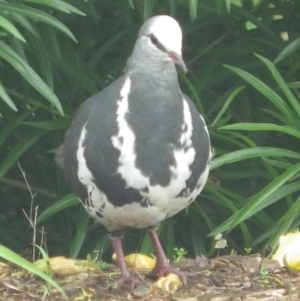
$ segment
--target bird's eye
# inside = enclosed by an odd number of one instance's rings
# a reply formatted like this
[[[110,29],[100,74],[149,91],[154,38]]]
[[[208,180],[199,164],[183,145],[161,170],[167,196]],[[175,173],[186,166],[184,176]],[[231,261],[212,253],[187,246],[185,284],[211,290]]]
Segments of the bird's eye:
[[[156,45],[158,44],[158,40],[154,34],[150,34],[150,39],[153,44]]]

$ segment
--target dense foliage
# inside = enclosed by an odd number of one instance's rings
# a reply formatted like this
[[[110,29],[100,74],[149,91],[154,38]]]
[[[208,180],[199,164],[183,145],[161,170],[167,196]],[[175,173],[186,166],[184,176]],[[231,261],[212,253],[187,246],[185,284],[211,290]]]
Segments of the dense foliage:
[[[275,247],[279,235],[298,227],[300,222],[299,208],[300,142],[300,51],[300,2],[289,0],[143,0],[85,0],[0,0],[0,158],[0,237],[0,243],[21,254],[33,242],[40,245],[41,239],[51,255],[60,254],[85,257],[87,253],[98,249],[106,260],[110,254],[104,228],[90,220],[78,203],[77,198],[70,194],[63,177],[54,161],[54,155],[77,108],[83,100],[106,86],[121,75],[134,44],[138,30],[144,19],[156,14],[170,14],[180,22],[184,32],[183,54],[189,70],[187,75],[179,73],[182,90],[192,98],[207,122],[215,151],[210,179],[203,192],[191,207],[160,225],[161,238],[170,257],[174,254],[174,247],[185,247],[189,256],[213,253],[215,241],[211,235],[222,233],[227,240],[229,248],[242,252],[246,246],[258,251],[268,245]],[[126,251],[140,249],[144,252],[151,252],[149,242],[142,231],[130,231],[127,236]],[[26,212],[30,223],[22,210]]]

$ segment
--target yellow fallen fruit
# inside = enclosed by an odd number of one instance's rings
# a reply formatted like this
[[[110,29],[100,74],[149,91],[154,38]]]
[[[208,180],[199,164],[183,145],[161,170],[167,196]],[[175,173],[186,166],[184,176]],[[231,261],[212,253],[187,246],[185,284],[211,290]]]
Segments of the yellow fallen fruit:
[[[128,267],[134,268],[135,270],[142,271],[151,271],[155,266],[156,261],[153,259],[145,255],[141,254],[133,253],[135,254],[130,254],[126,256],[125,257],[125,262],[127,263]],[[115,253],[114,253],[112,257],[113,261],[117,262],[117,257]]]
[[[300,232],[295,232],[297,233],[287,233],[286,235],[280,236],[279,241],[279,246],[277,250],[272,257],[272,259],[277,260],[281,266],[285,266],[289,268],[294,271],[300,271]]]
[[[57,256],[59,257],[55,257],[47,259],[48,260],[44,259],[37,260],[34,264],[35,265],[41,270],[45,272],[53,274],[59,276],[68,276],[77,274],[82,273],[86,273],[93,270],[97,269],[89,266],[86,260],[79,260],[69,259],[62,256]]]
[[[169,276],[159,278],[153,285],[155,287],[167,292],[171,294],[175,293],[182,285],[182,283],[178,275],[172,273],[168,275]]]

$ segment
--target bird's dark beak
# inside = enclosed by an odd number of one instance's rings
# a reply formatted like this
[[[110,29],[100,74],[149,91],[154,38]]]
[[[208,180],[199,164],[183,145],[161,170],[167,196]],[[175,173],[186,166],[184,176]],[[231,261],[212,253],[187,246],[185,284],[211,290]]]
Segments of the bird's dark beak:
[[[180,55],[175,52],[171,51],[172,52],[168,52],[169,57],[173,60],[175,64],[179,66],[182,71],[186,74],[188,71],[182,57],[182,55]]]

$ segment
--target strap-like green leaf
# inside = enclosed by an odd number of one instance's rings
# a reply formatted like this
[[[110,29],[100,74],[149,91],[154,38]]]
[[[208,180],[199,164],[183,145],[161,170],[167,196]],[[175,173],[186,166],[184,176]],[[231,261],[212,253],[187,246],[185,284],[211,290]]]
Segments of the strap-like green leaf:
[[[1,177],[14,165],[21,155],[47,132],[42,130],[37,130],[39,131],[34,131],[30,133],[30,134],[26,136],[12,148],[9,154],[5,159],[3,163],[0,168],[0,177]]]
[[[33,69],[10,47],[1,41],[0,42],[0,56],[10,63],[32,86],[52,103],[63,116],[63,110],[61,105],[57,97],[49,87],[45,83]]]
[[[254,147],[256,148],[251,148],[234,151],[219,157],[215,159],[211,162],[211,166],[210,169],[212,170],[221,166],[232,163],[247,159],[261,157],[287,157],[300,159],[300,155],[299,153],[284,149],[279,148],[265,147]]]
[[[0,135],[0,147],[2,146],[5,141],[9,136],[15,129],[28,115],[32,113],[33,109],[22,114],[11,120],[10,120],[8,124],[6,124],[4,128],[1,128]]]
[[[25,6],[20,4],[14,3],[4,3],[0,2],[0,11],[6,11],[8,12],[15,13],[35,19],[35,20],[43,22],[48,24],[54,27],[63,32],[72,39],[77,43],[76,39],[69,29],[61,22],[57,19],[46,13],[40,10]]]
[[[218,128],[221,130],[233,130],[254,131],[275,131],[280,132],[296,137],[300,139],[300,131],[292,127],[285,125],[287,126],[282,126],[274,124],[268,123],[236,123],[238,124],[227,125],[229,126],[225,126]]]
[[[283,99],[272,89],[256,77],[255,77],[249,73],[239,68],[227,65],[223,65],[227,68],[237,74],[249,83],[266,97],[287,117],[287,120],[294,120],[294,116],[291,110],[291,109]]]
[[[265,199],[280,188],[281,187],[295,175],[300,172],[300,162],[299,162],[287,170],[282,174],[276,178],[268,185],[259,192],[251,201],[247,203],[244,207],[238,214],[233,221],[228,231],[232,230],[235,227],[249,215],[249,212],[253,212],[257,207],[264,203]]]
[[[67,297],[65,293],[61,287],[50,277],[43,272],[34,265],[22,257],[13,252],[5,247],[0,245],[0,257],[17,265],[38,276],[43,279],[58,290],[63,296],[66,300],[68,298]]]
[[[293,41],[281,51],[274,61],[274,64],[276,64],[282,60],[286,57],[290,55],[296,51],[300,48],[300,37]]]
[[[271,205],[285,197],[295,192],[300,190],[300,187],[298,183],[292,183],[283,186],[279,188],[272,194],[265,198],[263,203],[258,204],[255,208],[253,208],[245,214],[241,220],[241,222],[256,214],[260,212],[265,208]],[[228,230],[241,211],[240,209],[238,212],[237,212],[229,218],[223,223],[215,229],[209,234],[209,236],[213,236],[219,233],[223,233]]]
[[[7,104],[9,106],[14,110],[17,111],[17,109],[14,103],[7,93],[6,92],[0,80],[0,96]]]
[[[79,203],[78,197],[73,194],[70,194],[65,197],[61,199],[46,209],[43,213],[39,215],[37,219],[37,223],[38,223],[63,210],[64,209]]]
[[[77,232],[74,239],[72,243],[71,249],[69,257],[72,258],[76,258],[81,248],[85,238],[88,228],[90,217],[86,212],[83,207],[81,207],[79,213],[77,220]]]
[[[300,104],[299,102],[289,88],[276,68],[272,63],[271,61],[270,61],[266,58],[257,54],[254,55],[257,57],[267,66],[271,73],[273,77],[276,81],[284,93],[291,104],[298,115],[299,119],[300,117]]]
[[[189,5],[191,20],[194,21],[197,17],[198,1],[199,0],[191,0],[189,1]]]
[[[6,30],[17,38],[24,42],[26,42],[25,38],[22,35],[14,25],[9,21],[0,15],[0,27],[4,28]]]
[[[75,13],[80,15],[85,16],[86,14],[79,10],[75,7],[61,0],[50,0],[52,1],[46,0],[24,0],[27,2],[35,3],[49,6],[58,10],[65,11],[63,12],[70,13]]]

